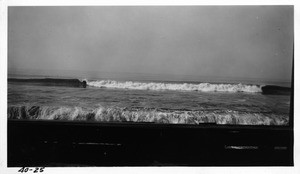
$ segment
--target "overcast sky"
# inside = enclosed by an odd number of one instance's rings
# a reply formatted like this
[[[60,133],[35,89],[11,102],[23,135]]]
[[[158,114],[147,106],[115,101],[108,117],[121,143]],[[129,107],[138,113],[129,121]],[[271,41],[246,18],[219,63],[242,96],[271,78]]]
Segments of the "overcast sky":
[[[35,70],[36,75],[46,72],[50,75],[63,75],[65,70],[71,70],[109,72],[121,72],[152,74],[167,74],[201,76],[210,78],[217,77],[246,78],[276,79],[290,82],[291,75],[293,44],[293,6],[229,6],[223,7],[217,6],[213,7],[199,6],[178,6],[176,7],[9,7],[8,12],[8,71],[12,73],[22,70]]]

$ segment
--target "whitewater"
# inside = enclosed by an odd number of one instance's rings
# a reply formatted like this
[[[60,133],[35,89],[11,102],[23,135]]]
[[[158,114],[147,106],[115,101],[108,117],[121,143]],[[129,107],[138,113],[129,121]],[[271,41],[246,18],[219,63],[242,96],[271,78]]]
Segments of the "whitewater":
[[[283,115],[268,113],[265,114],[261,113],[245,112],[228,110],[222,111],[217,110],[213,111],[200,111],[176,110],[144,108],[131,108],[131,109],[116,107],[107,107],[100,106],[96,108],[71,107],[35,106],[10,106],[8,109],[8,118],[11,119],[45,120],[58,120],[81,121],[111,122],[146,122],[170,124],[200,124],[202,123],[219,124],[258,125],[287,125],[289,119]]]
[[[290,96],[288,92],[283,95],[274,94],[274,90],[282,90],[281,88],[271,87],[267,95],[264,94],[264,85],[257,85],[250,82],[246,83],[207,83],[155,81],[136,81],[106,80],[52,79],[48,78],[44,79],[8,79],[8,100],[7,115],[8,119],[35,120],[80,121],[87,122],[136,122],[162,124],[193,124],[197,125],[201,124],[234,125],[289,125],[290,105]]]
[[[261,87],[260,85],[247,85],[239,83],[240,84],[221,84],[201,83],[197,84],[187,83],[170,83],[148,82],[144,82],[124,81],[126,82],[111,80],[107,80],[91,81],[85,80],[89,86],[97,87],[102,88],[112,88],[123,89],[144,90],[164,90],[185,91],[191,91],[212,92],[242,92],[257,93],[262,92]]]

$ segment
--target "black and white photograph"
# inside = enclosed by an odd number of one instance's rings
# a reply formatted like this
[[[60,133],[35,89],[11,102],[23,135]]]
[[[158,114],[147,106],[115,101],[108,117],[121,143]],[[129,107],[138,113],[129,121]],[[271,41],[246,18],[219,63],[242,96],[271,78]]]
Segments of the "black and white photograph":
[[[7,107],[2,109],[7,111],[7,155],[7,168],[17,168],[21,173],[42,172],[52,167],[62,168],[75,167],[261,167],[294,167],[294,117],[294,72],[295,68],[294,47],[294,5],[152,5],[124,5],[98,6],[7,6],[7,94]]]

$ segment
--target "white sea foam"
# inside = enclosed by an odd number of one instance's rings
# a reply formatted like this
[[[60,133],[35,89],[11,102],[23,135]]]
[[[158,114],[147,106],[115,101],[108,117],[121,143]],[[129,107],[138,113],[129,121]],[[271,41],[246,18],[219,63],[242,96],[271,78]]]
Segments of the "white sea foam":
[[[213,92],[242,92],[257,93],[262,92],[261,87],[262,86],[256,85],[234,84],[221,84],[201,83],[197,84],[185,83],[168,83],[148,82],[150,83],[142,82],[126,81],[124,82],[112,80],[102,80],[98,81],[89,81],[86,83],[90,86],[102,88],[111,88],[124,89],[145,90],[166,90],[187,91],[192,91]]]
[[[173,124],[198,124],[205,123],[222,124],[245,125],[287,125],[289,121],[288,115],[284,115],[261,113],[257,113],[239,112],[230,110],[214,111],[180,111],[149,109],[130,109],[115,107],[104,107],[100,106],[96,108],[68,107],[40,106],[10,106],[8,109],[8,119],[26,119],[49,120],[67,120],[71,121],[75,120],[103,122],[147,122]]]

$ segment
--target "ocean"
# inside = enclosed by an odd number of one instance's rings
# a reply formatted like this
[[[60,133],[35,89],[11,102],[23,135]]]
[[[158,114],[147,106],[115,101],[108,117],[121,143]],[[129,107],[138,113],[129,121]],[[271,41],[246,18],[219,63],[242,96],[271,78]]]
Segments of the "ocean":
[[[99,78],[100,79],[71,79],[52,77],[49,81],[49,77],[31,76],[16,76],[8,78],[8,119],[43,120],[81,121],[86,122],[121,122],[167,124],[202,124],[237,125],[289,125],[290,103],[290,93],[279,93],[272,91],[268,95],[264,94],[263,87],[271,84],[263,84],[258,82],[250,81],[240,82],[232,81],[225,83],[222,81],[176,81],[154,80],[127,80]],[[288,86],[288,84],[280,83],[276,86]],[[86,82],[86,86],[82,84]]]

